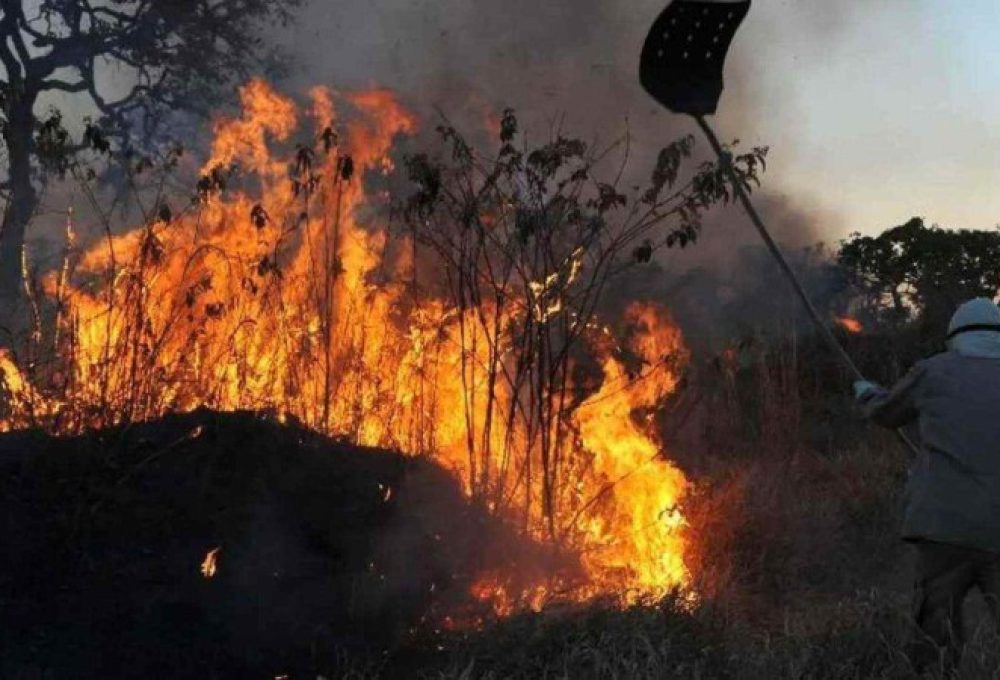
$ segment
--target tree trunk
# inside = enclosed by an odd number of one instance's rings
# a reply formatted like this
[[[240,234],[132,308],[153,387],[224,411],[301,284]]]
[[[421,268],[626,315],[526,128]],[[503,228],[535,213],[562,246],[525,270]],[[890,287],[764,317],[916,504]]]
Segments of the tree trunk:
[[[21,261],[26,229],[38,205],[39,198],[31,179],[31,160],[34,148],[34,136],[33,116],[34,96],[26,96],[11,107],[3,136],[8,152],[9,167],[10,197],[0,228],[0,300],[8,302],[16,301],[22,293]]]

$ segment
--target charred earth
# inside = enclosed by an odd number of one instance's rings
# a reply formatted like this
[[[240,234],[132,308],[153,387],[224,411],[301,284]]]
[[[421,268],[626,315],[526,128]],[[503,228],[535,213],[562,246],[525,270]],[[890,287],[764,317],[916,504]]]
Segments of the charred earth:
[[[300,427],[248,413],[219,413],[202,411],[60,439],[32,430],[0,436],[0,476],[4,541],[0,545],[0,606],[4,619],[0,644],[0,674],[4,677],[315,677],[320,670],[336,667],[338,654],[381,654],[403,641],[411,630],[444,621],[442,613],[459,611],[486,542],[496,543],[502,530],[468,505],[452,475],[426,460],[338,443]]]

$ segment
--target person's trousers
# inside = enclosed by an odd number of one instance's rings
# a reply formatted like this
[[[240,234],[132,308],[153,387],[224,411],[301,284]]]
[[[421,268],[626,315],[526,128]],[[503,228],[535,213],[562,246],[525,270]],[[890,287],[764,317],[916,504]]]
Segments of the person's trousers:
[[[918,671],[936,666],[946,673],[952,673],[958,668],[964,643],[962,609],[965,598],[973,587],[977,587],[984,597],[994,622],[1000,623],[1000,554],[951,544],[919,540],[915,545],[917,553],[914,601],[914,620],[917,628],[910,649],[910,660]]]

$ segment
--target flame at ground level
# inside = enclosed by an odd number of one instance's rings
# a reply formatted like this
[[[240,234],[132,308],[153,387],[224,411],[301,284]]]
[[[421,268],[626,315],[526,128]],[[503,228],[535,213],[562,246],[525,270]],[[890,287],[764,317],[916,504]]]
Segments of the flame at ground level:
[[[256,80],[241,89],[243,115],[217,122],[211,155],[203,167],[200,200],[180,216],[147,225],[73,255],[72,266],[45,279],[45,290],[57,309],[53,346],[59,361],[50,372],[23,376],[7,354],[0,355],[0,370],[13,412],[3,415],[6,428],[41,422],[65,432],[196,408],[269,410],[293,416],[305,425],[358,443],[432,456],[455,473],[469,497],[518,525],[532,538],[556,545],[575,556],[581,573],[568,581],[518,574],[500,563],[485,571],[471,592],[501,614],[563,598],[580,602],[600,595],[627,604],[686,584],[684,519],[678,508],[688,484],[637,414],[654,407],[676,387],[675,367],[687,358],[681,335],[662,308],[634,303],[624,315],[633,332],[627,346],[644,366],[636,376],[609,347],[591,346],[602,380],[576,403],[564,396],[583,385],[563,384],[563,393],[542,393],[543,405],[564,398],[549,421],[525,415],[538,405],[531,385],[504,378],[525,356],[504,329],[523,325],[531,307],[498,309],[487,302],[461,312],[445,294],[411,290],[412,242],[391,233],[378,197],[365,194],[363,177],[388,175],[393,138],[414,131],[417,122],[388,91],[370,91],[342,96],[352,115],[341,120],[330,92],[314,89],[307,117],[316,131],[294,152],[288,147],[302,121],[295,103]],[[554,297],[532,324],[553,324],[573,313]],[[251,180],[224,187],[223,174],[233,166]],[[214,572],[215,550],[201,567]]]
[[[863,332],[864,327],[862,323],[856,319],[849,317],[836,317],[835,321],[838,325],[849,333],[856,334]]]

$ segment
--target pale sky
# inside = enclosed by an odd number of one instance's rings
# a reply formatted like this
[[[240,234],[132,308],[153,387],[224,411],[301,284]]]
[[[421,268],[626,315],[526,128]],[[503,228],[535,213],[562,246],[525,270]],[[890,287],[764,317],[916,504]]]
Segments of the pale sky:
[[[818,204],[838,213],[844,224],[869,233],[917,215],[950,227],[990,228],[1000,222],[1000,41],[1000,4],[994,0],[916,0],[874,1],[849,13],[833,40],[810,44],[808,36],[785,30],[777,18],[794,3],[759,0],[733,50],[751,50],[757,35],[772,35],[759,57],[762,78],[774,94],[756,103],[755,137],[772,145],[776,165],[767,181],[778,183],[794,195],[811,196]],[[810,2],[798,2],[801,12]]]
[[[722,135],[772,147],[766,189],[783,195],[816,219],[815,229],[830,241],[854,231],[875,232],[916,215],[950,227],[991,228],[1000,221],[1000,24],[1000,1],[988,0],[757,0],[731,49],[727,85],[716,123]],[[667,136],[696,129],[687,120],[659,110],[639,87],[636,70],[642,40],[664,0],[489,0],[315,0],[292,38],[303,64],[297,77],[302,84],[320,82],[344,88],[378,84],[395,88],[413,106],[437,105],[458,117],[463,107],[514,105],[527,120],[544,121],[564,115],[568,126],[585,137],[621,124],[627,115],[638,145],[652,149]]]

